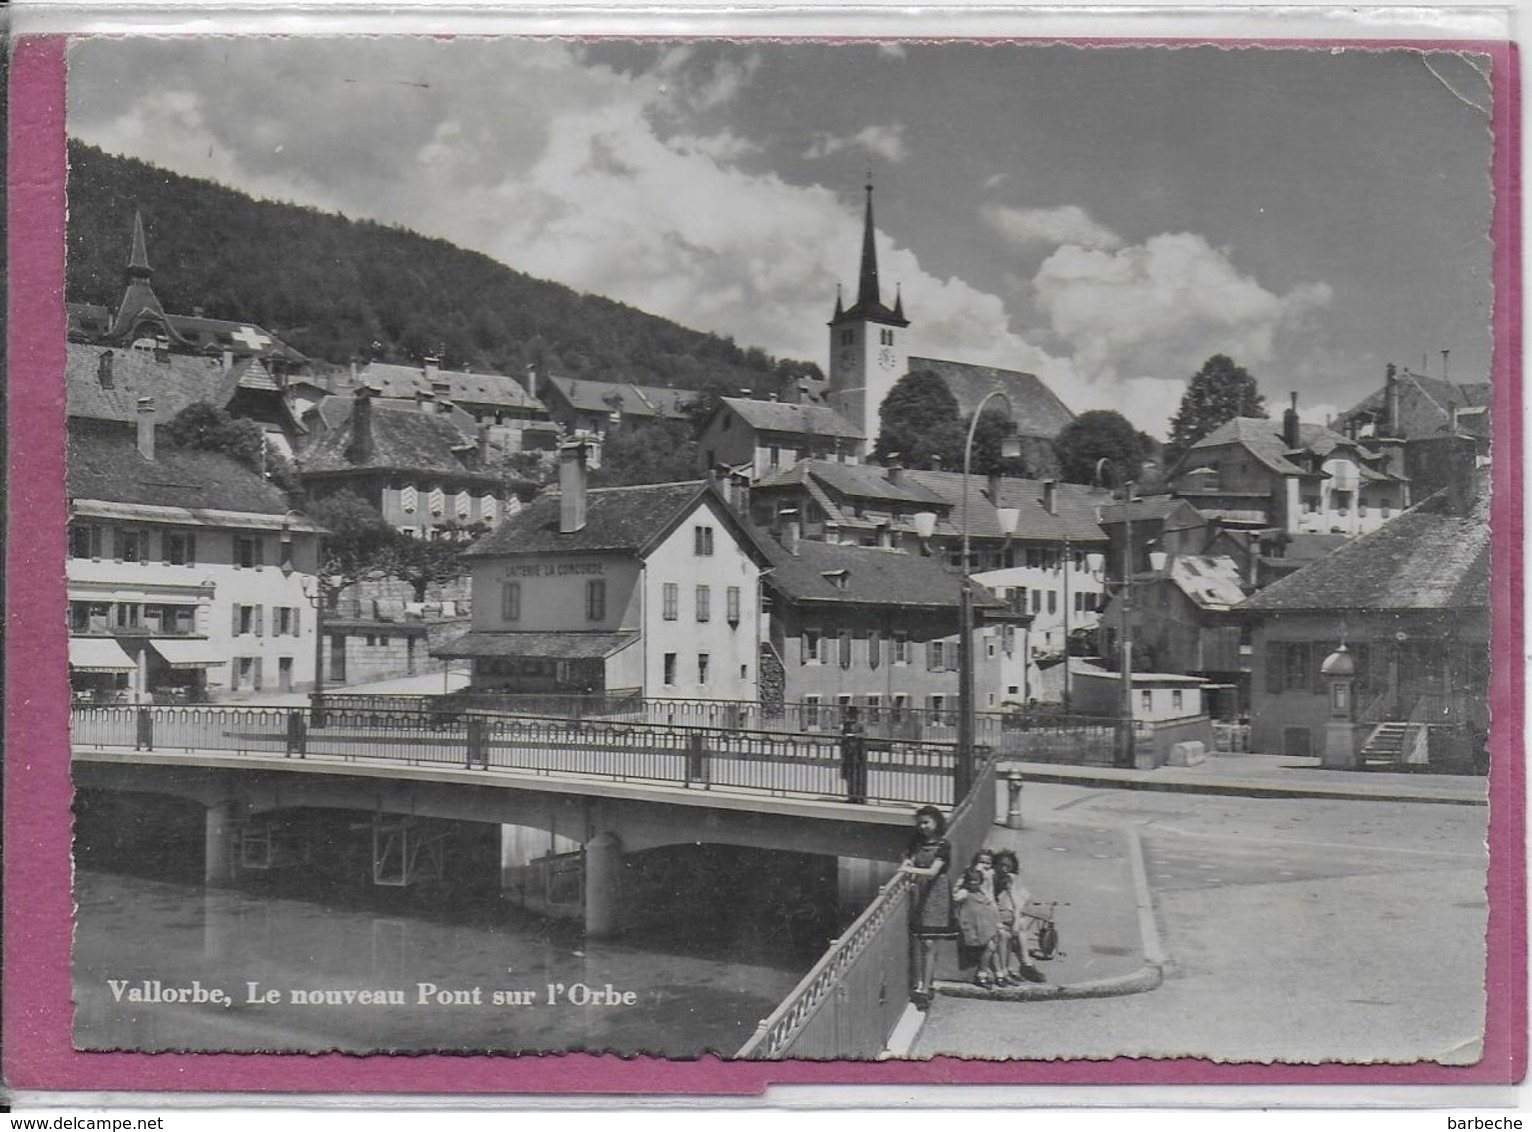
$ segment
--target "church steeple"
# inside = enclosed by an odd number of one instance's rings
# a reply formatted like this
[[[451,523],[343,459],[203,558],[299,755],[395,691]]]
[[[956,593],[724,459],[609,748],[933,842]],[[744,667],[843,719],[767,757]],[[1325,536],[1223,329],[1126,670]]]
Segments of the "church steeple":
[[[841,319],[844,313],[843,297],[841,284],[838,281],[837,288],[836,299],[832,319],[837,320]]]
[[[151,279],[153,272],[148,260],[146,239],[141,214],[135,211],[131,251],[126,270],[126,287],[111,327],[106,336],[107,340],[127,344],[142,336],[146,325],[151,326],[155,334],[174,344],[187,345],[171,324],[152,286]]]
[[[148,260],[144,230],[140,211],[135,210],[131,255],[127,270],[127,274],[130,279],[142,279],[147,280],[153,275]]]
[[[896,283],[896,301],[893,312],[895,319],[903,320],[904,316],[902,304],[902,285]]]
[[[877,308],[881,303],[875,243],[875,229],[872,197],[873,187],[869,177],[866,187],[864,233],[859,284],[857,299],[857,306],[870,310]]]

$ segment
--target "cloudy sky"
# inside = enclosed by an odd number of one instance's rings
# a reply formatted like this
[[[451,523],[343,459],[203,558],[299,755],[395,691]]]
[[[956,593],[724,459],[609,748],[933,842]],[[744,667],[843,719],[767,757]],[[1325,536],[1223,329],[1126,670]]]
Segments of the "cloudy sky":
[[[485,252],[514,267],[778,353],[827,363],[826,326],[838,281],[855,292],[863,179],[873,173],[884,285],[901,284],[915,353],[1037,371],[1077,410],[1112,406],[1161,436],[1186,379],[1211,353],[1226,352],[1253,372],[1271,403],[1297,390],[1306,419],[1322,420],[1378,387],[1389,360],[1440,375],[1446,348],[1454,380],[1486,380],[1490,361],[1489,90],[1482,59],[1405,51],[1070,47],[1056,45],[588,42],[481,39],[80,40],[70,52],[70,134],[96,145],[256,194],[399,224]]]

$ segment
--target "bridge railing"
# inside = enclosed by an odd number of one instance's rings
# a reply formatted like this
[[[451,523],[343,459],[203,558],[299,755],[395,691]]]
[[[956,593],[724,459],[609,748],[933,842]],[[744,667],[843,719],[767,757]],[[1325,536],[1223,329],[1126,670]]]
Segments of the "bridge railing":
[[[742,1059],[817,1059],[872,1058],[881,1053],[908,1003],[915,961],[910,930],[914,887],[909,875],[896,874],[774,1011],[735,1056]],[[986,751],[975,773],[973,787],[953,813],[947,829],[954,869],[983,845],[994,819],[996,754]],[[935,883],[950,883],[951,876],[941,876]]]
[[[310,715],[301,709],[226,707],[79,707],[72,712],[73,744],[78,748],[130,748],[142,751],[192,751],[458,767],[476,770],[588,777],[698,789],[725,789],[821,799],[847,797],[845,750],[840,736],[502,715],[458,714],[437,717],[424,712],[327,708],[323,727],[310,726]],[[951,805],[956,754],[954,745],[934,742],[865,739],[865,799],[874,802]]]

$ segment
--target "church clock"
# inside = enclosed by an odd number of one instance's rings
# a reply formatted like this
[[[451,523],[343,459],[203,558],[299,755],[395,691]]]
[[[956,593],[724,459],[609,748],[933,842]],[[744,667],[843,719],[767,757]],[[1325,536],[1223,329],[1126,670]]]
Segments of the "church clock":
[[[880,367],[886,370],[892,370],[896,363],[896,358],[894,352],[891,348],[885,346],[879,350],[877,360]]]

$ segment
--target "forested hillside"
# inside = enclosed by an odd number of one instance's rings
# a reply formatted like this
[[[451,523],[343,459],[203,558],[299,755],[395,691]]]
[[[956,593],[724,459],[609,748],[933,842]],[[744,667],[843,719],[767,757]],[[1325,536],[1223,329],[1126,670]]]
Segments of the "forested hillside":
[[[690,329],[613,301],[522,274],[481,254],[398,228],[283,203],[260,201],[223,187],[71,142],[70,151],[67,293],[70,300],[115,306],[120,299],[135,206],[143,213],[156,291],[168,311],[254,321],[312,357],[344,365],[353,357],[411,364],[436,351],[446,366],[517,374],[534,361],[564,375],[691,388],[775,390],[786,376],[813,366],[771,358],[758,348],[742,349],[728,339]]]

